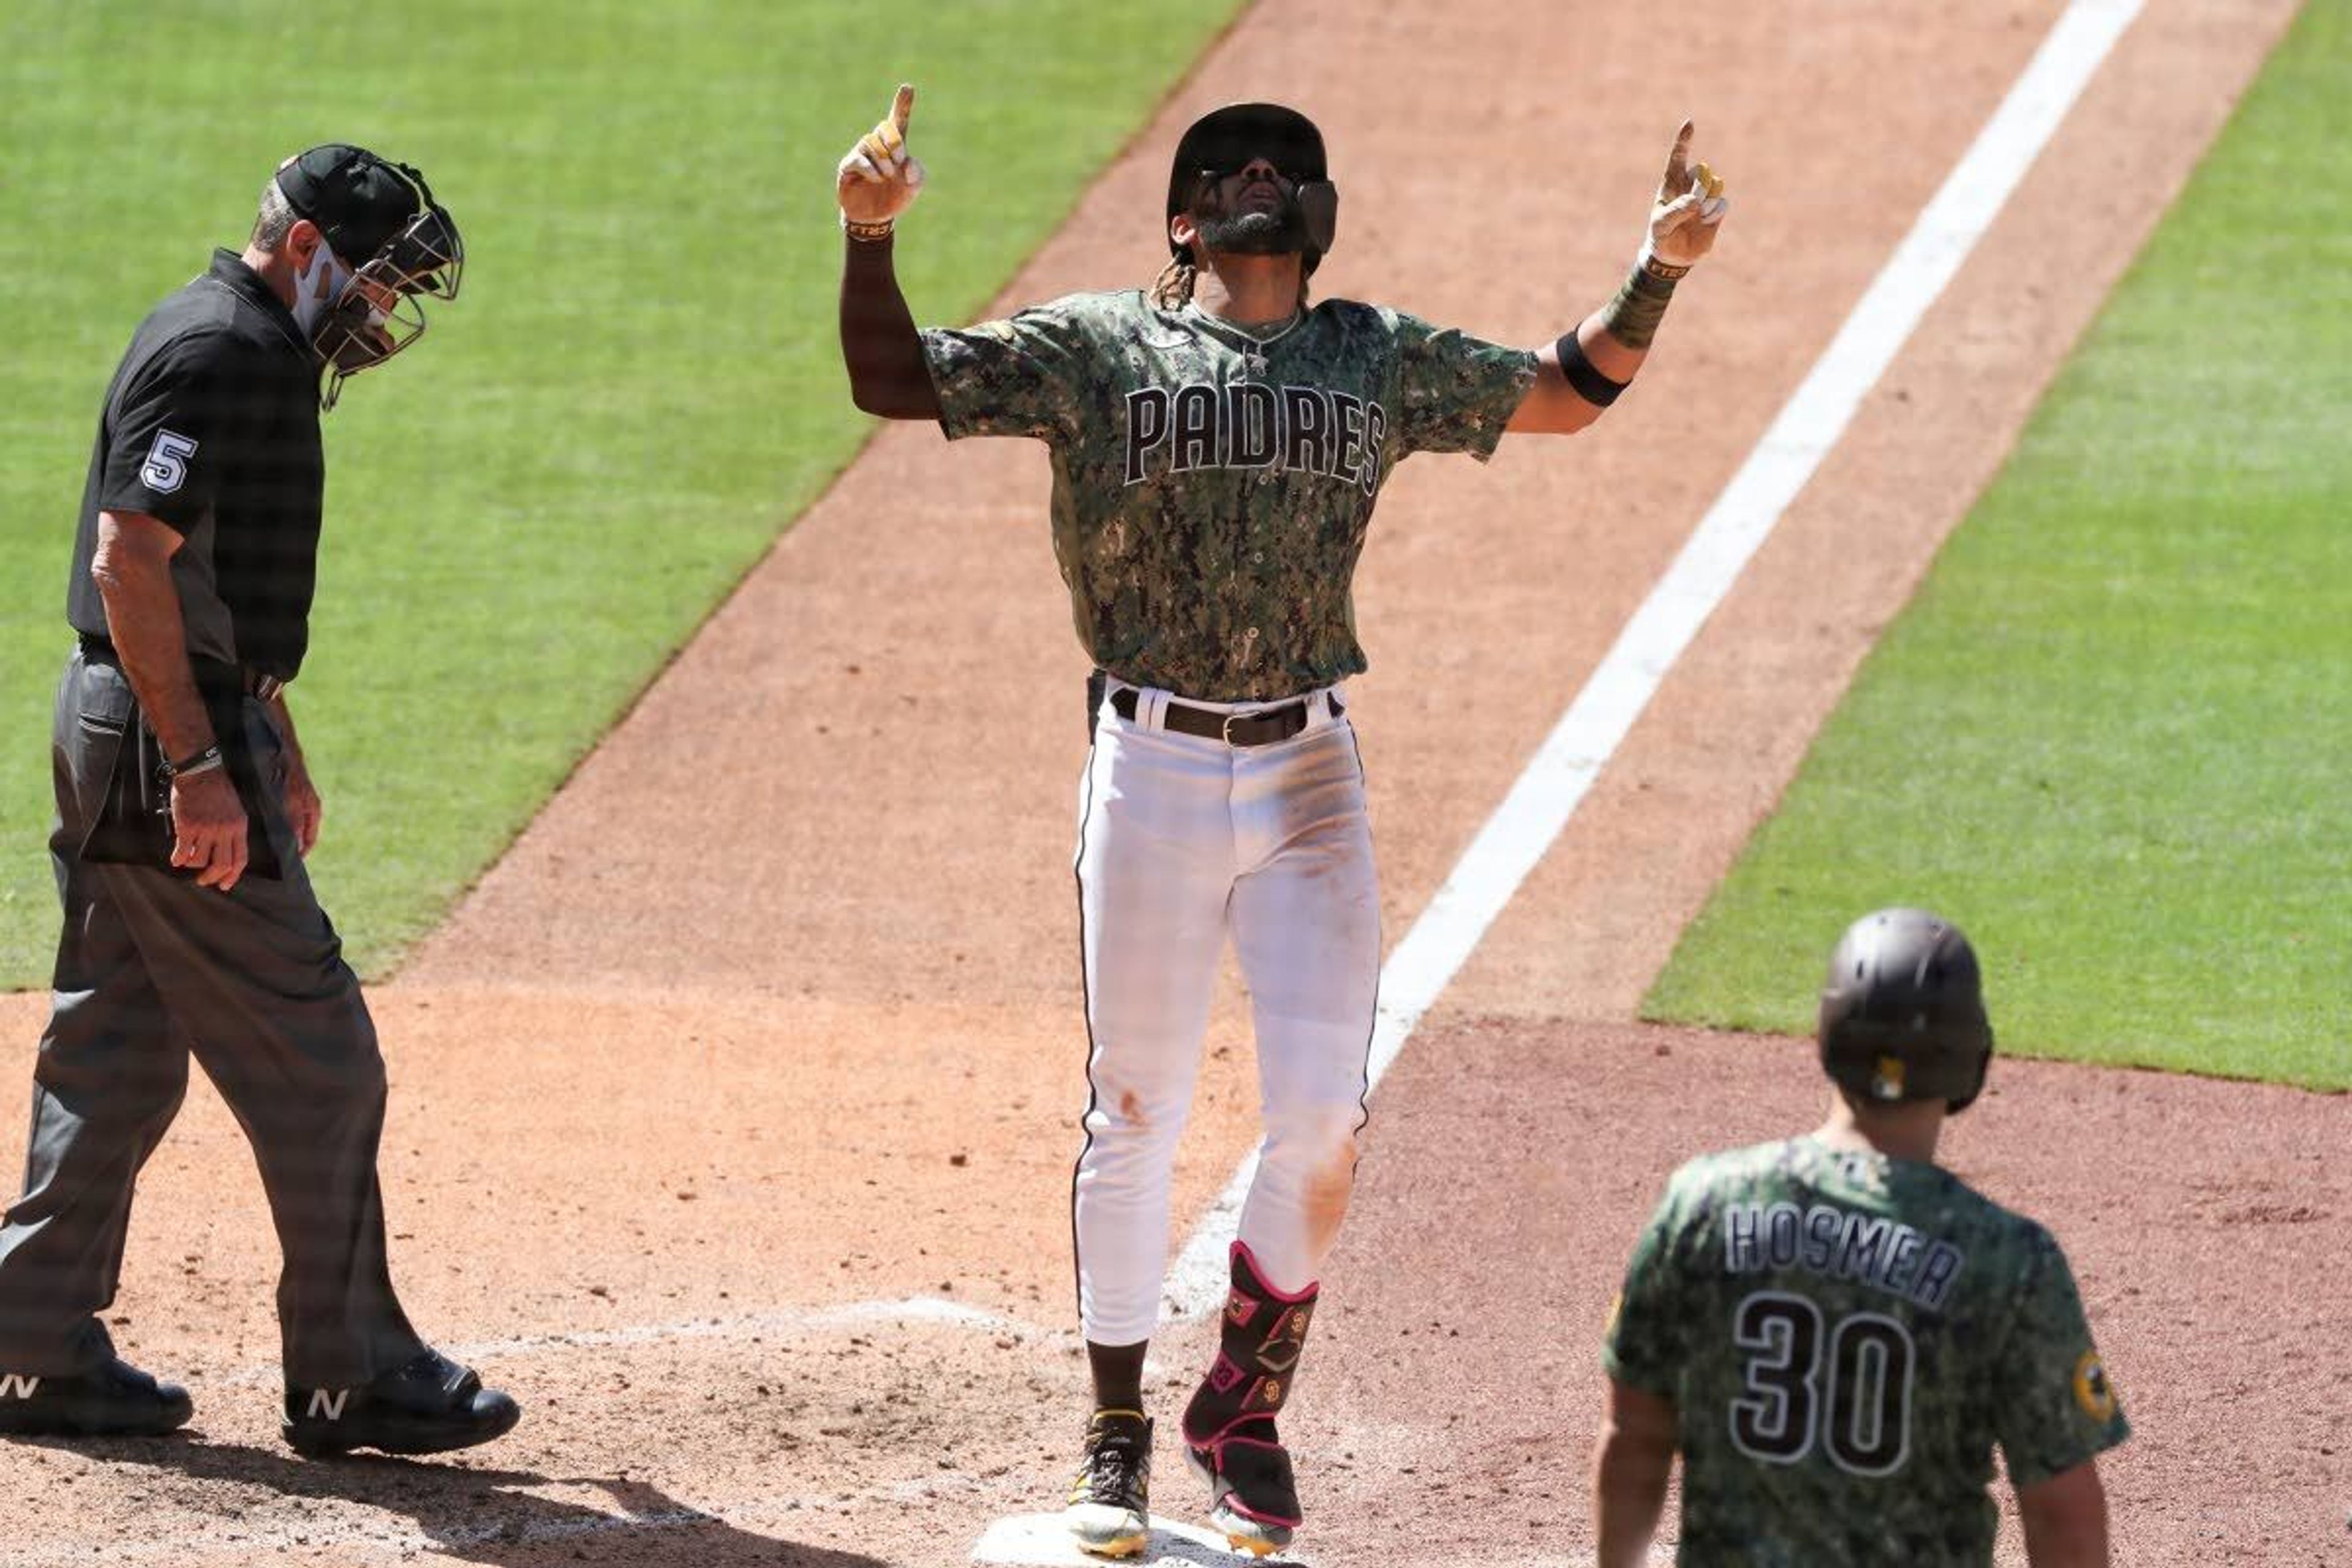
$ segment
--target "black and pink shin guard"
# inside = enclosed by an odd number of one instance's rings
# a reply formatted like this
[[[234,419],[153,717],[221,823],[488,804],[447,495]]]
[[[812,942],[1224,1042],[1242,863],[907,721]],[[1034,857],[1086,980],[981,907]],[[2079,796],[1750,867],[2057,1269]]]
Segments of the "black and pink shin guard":
[[[1219,1469],[1227,1472],[1264,1469],[1279,1458],[1285,1483],[1288,1468],[1279,1447],[1273,1420],[1288,1396],[1318,1294],[1318,1285],[1287,1296],[1265,1282],[1248,1248],[1236,1239],[1231,1249],[1232,1286],[1221,1326],[1220,1349],[1212,1368],[1185,1409],[1181,1430],[1189,1447],[1219,1458]]]

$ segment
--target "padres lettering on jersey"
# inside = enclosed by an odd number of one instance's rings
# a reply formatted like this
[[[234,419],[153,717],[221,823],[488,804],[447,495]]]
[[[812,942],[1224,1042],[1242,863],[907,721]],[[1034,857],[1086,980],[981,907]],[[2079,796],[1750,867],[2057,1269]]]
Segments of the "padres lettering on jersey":
[[[1986,1568],[1998,1516],[1986,1492],[1997,1444],[2014,1483],[2030,1486],[2096,1456],[2129,1433],[2100,1364],[2063,1253],[2043,1227],[1999,1207],[1937,1167],[1834,1150],[1809,1137],[1702,1158],[1678,1171],[1638,1246],[1603,1352],[1612,1377],[1675,1400],[1685,1469],[1679,1563],[1831,1568],[1902,1562],[1908,1568]]]
[[[1487,458],[1535,376],[1535,357],[1369,304],[1326,300],[1276,331],[1255,336],[1192,309],[1160,310],[1139,289],[1071,297],[969,329],[922,334],[948,436],[1023,436],[1047,441],[1052,452],[1054,545],[1081,642],[1097,664],[1130,681],[1209,700],[1274,700],[1339,681],[1368,667],[1354,633],[1350,584],[1380,489],[1398,461],[1416,451],[1459,451]]]
[[[1346,392],[1314,386],[1269,384],[1245,381],[1219,385],[1197,384],[1176,388],[1143,387],[1129,393],[1125,482],[1133,486],[1151,476],[1158,457],[1168,472],[1181,474],[1213,467],[1249,470],[1274,468],[1331,478],[1360,487],[1367,498],[1378,494],[1388,416],[1381,405]]]

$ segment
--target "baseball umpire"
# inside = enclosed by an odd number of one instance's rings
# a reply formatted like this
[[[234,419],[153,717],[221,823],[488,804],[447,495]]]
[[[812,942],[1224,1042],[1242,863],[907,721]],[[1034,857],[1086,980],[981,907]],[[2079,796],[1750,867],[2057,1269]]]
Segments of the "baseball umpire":
[[[939,421],[947,437],[1026,436],[1050,447],[1052,536],[1079,638],[1097,667],[1087,698],[1093,745],[1081,784],[1077,857],[1090,1089],[1072,1196],[1078,1295],[1096,1398],[1066,1521],[1087,1551],[1123,1556],[1147,1543],[1151,1424],[1142,1410],[1141,1373],[1168,1250],[1172,1155],[1188,1112],[1220,952],[1232,940],[1253,1000],[1265,1126],[1256,1173],[1234,1238],[1220,1351],[1182,1416],[1183,1448],[1210,1484],[1212,1519],[1238,1548],[1264,1554],[1288,1543],[1301,1515],[1291,1460],[1276,1432],[1353,1179],[1382,944],[1360,764],[1341,682],[1368,667],[1355,635],[1350,581],[1381,486],[1400,461],[1421,450],[1490,457],[1506,431],[1570,434],[1597,419],[1641,366],[1677,281],[1711,247],[1726,207],[1720,181],[1690,157],[1691,126],[1675,136],[1639,258],[1618,295],[1555,342],[1522,351],[1350,300],[1310,300],[1307,283],[1334,242],[1338,201],[1319,130],[1297,110],[1261,102],[1220,108],[1189,127],[1174,151],[1160,235],[1170,258],[1151,287],[1072,296],[969,329],[919,331],[893,274],[893,223],[916,198],[923,173],[907,145],[913,89],[901,87],[891,111],[839,163],[836,186],[846,239],[840,333],[855,400],[868,413]]]
[[[114,1300],[136,1176],[180,1107],[193,1050],[251,1140],[285,1257],[279,1289],[288,1442],[303,1453],[439,1451],[492,1439],[515,1424],[517,1405],[425,1345],[404,1315],[389,1277],[376,1163],[387,1086],[362,991],[303,869],[322,816],[285,697],[306,656],[324,482],[320,419],[346,377],[386,361],[423,332],[425,299],[455,299],[463,261],[458,231],[415,169],[336,143],[289,158],[264,189],[250,241],[161,302],[136,331],[106,395],[82,502],[67,608],[78,641],[55,704],[53,863],[64,911],[50,1022],[39,1046],[25,1192],[0,1223],[0,1432],[84,1436],[164,1434],[189,1419],[187,1394],[122,1363],[98,1315]]]
[[[2066,1257],[2047,1229],[1986,1199],[1934,1163],[1940,1129],[1980,1093],[1993,1049],[1976,955],[1957,928],[1924,910],[1889,908],[1854,922],[1833,951],[1819,1015],[1819,1059],[1833,1088],[1827,1122],[1812,1134],[1694,1160],[1675,1173],[1633,1256],[1603,1355],[1611,1388],[1595,1467],[1601,1568],[1646,1564],[1675,1453],[1684,1458],[1679,1564],[1781,1568],[1988,1568],[1998,1515],[1986,1491],[1994,1445],[2001,1449],[2034,1568],[2104,1568],[2110,1559],[2096,1455],[2124,1441],[2129,1430],[2094,1344]]]

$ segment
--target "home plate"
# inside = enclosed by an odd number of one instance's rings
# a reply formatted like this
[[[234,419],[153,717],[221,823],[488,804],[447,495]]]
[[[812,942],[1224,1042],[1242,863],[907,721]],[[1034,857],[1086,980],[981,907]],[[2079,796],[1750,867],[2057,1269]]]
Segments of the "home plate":
[[[1112,1563],[1141,1568],[1180,1564],[1225,1568],[1244,1564],[1306,1564],[1310,1560],[1286,1552],[1259,1559],[1231,1548],[1221,1531],[1152,1516],[1150,1535],[1142,1552],[1118,1560],[1095,1556],[1078,1550],[1059,1513],[1016,1516],[994,1521],[973,1549],[971,1560],[979,1563],[1016,1564],[1025,1568],[1102,1568]]]

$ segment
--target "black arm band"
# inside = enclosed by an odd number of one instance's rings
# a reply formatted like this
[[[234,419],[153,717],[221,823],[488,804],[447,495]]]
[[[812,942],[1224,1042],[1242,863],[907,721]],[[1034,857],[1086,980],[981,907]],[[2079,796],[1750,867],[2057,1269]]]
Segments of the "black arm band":
[[[1601,408],[1610,406],[1629,384],[1611,380],[1593,366],[1581,348],[1574,331],[1558,339],[1556,351],[1561,370],[1570,385],[1580,397]]]
[[[170,777],[190,776],[208,771],[224,763],[225,759],[217,744],[213,744],[186,758],[175,761],[165,760],[164,770]]]

